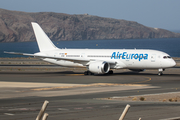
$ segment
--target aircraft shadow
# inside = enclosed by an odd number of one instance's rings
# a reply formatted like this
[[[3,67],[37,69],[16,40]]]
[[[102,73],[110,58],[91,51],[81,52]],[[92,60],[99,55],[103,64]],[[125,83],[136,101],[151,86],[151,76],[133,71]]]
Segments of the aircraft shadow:
[[[32,75],[36,74],[38,75],[42,75],[40,74],[44,75],[46,74],[61,75],[68,75],[66,76],[71,75],[82,75],[85,73],[81,72],[68,71],[54,72],[50,72],[52,71],[48,72],[44,71],[43,73],[43,71],[37,72],[24,72],[15,71],[11,72],[0,72],[0,74],[17,74]],[[150,76],[159,76],[155,73],[149,73],[151,72],[147,73],[139,72],[133,72],[130,71],[126,72],[122,72],[110,74],[103,74],[87,75],[83,75],[86,76],[115,76],[128,75],[126,76],[131,75],[139,76],[141,75],[145,76],[143,75],[147,76],[145,75]],[[173,74],[164,74],[161,76],[173,76],[171,77],[176,76],[180,76],[180,74],[175,74],[171,73]]]

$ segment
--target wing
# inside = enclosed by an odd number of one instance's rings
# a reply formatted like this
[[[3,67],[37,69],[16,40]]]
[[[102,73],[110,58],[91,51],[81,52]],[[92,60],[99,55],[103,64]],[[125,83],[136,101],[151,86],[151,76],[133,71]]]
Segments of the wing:
[[[37,53],[33,54],[25,53],[12,52],[8,52],[4,51],[4,53],[11,54],[21,55],[30,56],[41,58],[47,58],[59,60],[63,60],[70,61],[75,63],[79,63],[86,62],[86,65],[89,65],[90,62],[95,61],[104,61],[104,60],[89,59],[81,58],[82,57],[78,58],[74,58],[60,57],[46,55],[41,53]],[[106,62],[110,63],[111,64],[115,64],[118,62],[114,61],[106,60]]]

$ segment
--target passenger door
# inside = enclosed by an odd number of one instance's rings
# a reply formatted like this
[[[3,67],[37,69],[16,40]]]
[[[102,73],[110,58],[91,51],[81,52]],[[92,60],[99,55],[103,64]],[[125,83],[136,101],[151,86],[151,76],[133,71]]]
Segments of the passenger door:
[[[156,60],[156,54],[152,54],[151,57],[151,62],[155,62]]]

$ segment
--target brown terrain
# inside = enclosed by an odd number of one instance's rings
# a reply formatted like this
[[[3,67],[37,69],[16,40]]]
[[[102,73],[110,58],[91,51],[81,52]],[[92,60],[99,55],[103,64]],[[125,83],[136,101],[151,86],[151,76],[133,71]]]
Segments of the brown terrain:
[[[50,38],[51,40],[55,40],[59,41],[64,40],[86,40],[109,39],[127,39],[160,38],[173,38],[180,37],[180,33],[174,33],[163,29],[147,27],[136,22],[109,18],[105,18],[96,16],[88,15],[72,15],[60,13],[45,12],[33,13],[22,12],[5,10],[0,8],[0,42],[16,42],[35,41],[35,37],[31,26],[31,22],[38,22]]]

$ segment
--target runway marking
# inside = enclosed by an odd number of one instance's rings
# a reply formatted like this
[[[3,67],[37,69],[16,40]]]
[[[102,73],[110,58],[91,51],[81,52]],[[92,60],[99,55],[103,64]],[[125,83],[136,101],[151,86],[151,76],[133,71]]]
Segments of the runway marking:
[[[118,84],[114,83],[116,84],[112,83],[96,83],[92,84],[81,85],[73,86],[68,86],[58,87],[54,87],[42,88],[30,89],[33,91],[39,91],[48,90],[63,89],[72,88],[85,87],[98,86],[102,87],[103,86],[148,86],[150,85],[142,84],[144,85],[140,84]]]
[[[84,108],[73,108],[76,110],[82,110]]]
[[[136,100],[140,98],[140,97],[144,97],[146,99],[147,97],[147,100],[144,101],[153,101],[164,102],[164,100],[167,101],[171,102],[168,100],[170,99],[174,99],[178,100],[175,102],[179,102],[180,99],[179,99],[178,95],[180,92],[168,92],[166,93],[162,93],[148,94],[135,95],[129,96],[115,96],[108,98],[99,98],[101,99],[110,100],[115,99],[119,99],[124,101],[124,100],[126,101],[133,100],[133,98],[136,98]]]
[[[134,82],[131,84],[142,83],[148,82],[152,80],[150,77],[146,77],[144,77],[149,79],[147,80],[138,82]]]
[[[102,106],[100,107],[105,108],[109,107],[111,106]]]
[[[66,111],[70,109],[60,108],[58,108],[58,110],[62,111]]]
[[[175,118],[171,118],[159,119],[162,120],[179,120],[180,118],[180,117],[173,117]]]
[[[55,87],[59,86],[63,87],[68,86],[75,86],[84,85],[82,84],[75,84],[61,83],[42,83],[28,82],[12,82],[0,81],[0,86],[1,84],[0,88],[8,87],[11,88],[18,88],[16,87],[21,88],[38,88],[42,87],[40,88],[45,87]]]
[[[7,113],[3,113],[6,115],[13,116],[15,114]]]

